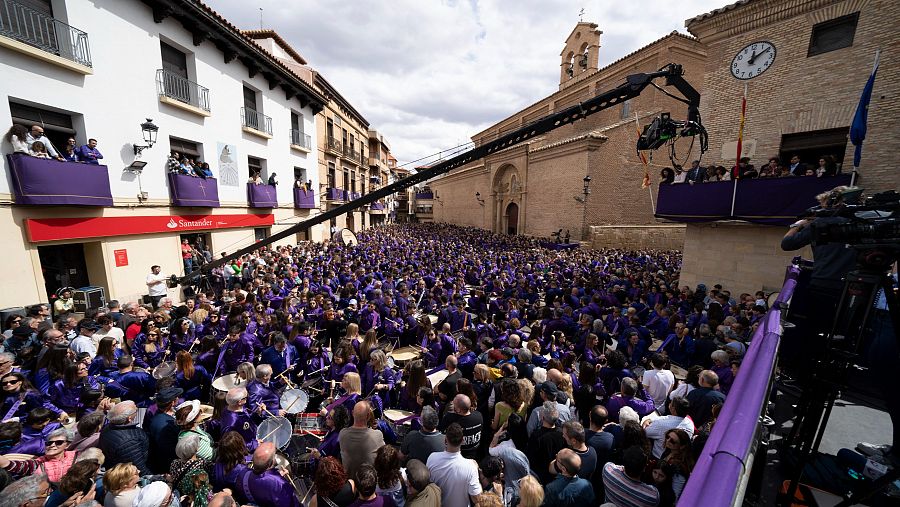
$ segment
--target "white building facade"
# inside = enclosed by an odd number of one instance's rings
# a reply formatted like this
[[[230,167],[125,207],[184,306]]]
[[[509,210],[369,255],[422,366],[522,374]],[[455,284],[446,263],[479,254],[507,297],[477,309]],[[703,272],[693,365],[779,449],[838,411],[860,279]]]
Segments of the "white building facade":
[[[180,240],[203,241],[217,257],[223,252],[229,253],[319,213],[320,198],[313,189],[296,197],[296,179],[318,190],[315,117],[326,101],[306,80],[208,7],[194,0],[0,0],[0,124],[41,125],[58,151],[72,136],[79,147],[96,138],[108,178],[109,192],[105,190],[101,169],[80,164],[25,160],[3,139],[5,178],[0,178],[0,226],[8,270],[0,282],[0,307],[17,307],[48,300],[48,295],[61,286],[103,286],[108,299],[135,300],[146,294],[145,278],[152,264],[161,265],[164,274],[183,274]],[[170,150],[209,164],[214,180],[168,176],[166,168]],[[100,183],[84,190],[75,184],[43,193],[31,179],[58,169],[61,181],[79,182],[79,168]],[[157,128],[155,144],[136,155],[134,145],[145,146],[141,124],[149,118]],[[252,171],[260,172],[264,182],[274,173],[279,185],[247,188]],[[324,225],[284,240],[321,239],[327,232]]]

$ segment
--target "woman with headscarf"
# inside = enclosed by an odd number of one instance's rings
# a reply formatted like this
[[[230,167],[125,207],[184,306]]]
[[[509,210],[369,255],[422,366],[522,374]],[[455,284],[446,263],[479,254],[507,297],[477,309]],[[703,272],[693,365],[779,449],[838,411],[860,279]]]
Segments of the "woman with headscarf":
[[[211,489],[208,471],[209,461],[198,456],[198,452],[200,448],[200,438],[196,435],[187,435],[179,439],[175,450],[178,458],[171,463],[169,474],[172,487],[189,500],[182,505],[194,507],[206,507],[211,496]]]
[[[210,435],[200,425],[212,416],[211,410],[205,410],[197,399],[183,402],[176,407],[175,418],[175,422],[182,429],[178,436],[179,440],[185,437],[193,435],[199,439],[199,446],[197,452],[197,456],[202,459],[208,460],[212,460],[214,453],[215,443]]]

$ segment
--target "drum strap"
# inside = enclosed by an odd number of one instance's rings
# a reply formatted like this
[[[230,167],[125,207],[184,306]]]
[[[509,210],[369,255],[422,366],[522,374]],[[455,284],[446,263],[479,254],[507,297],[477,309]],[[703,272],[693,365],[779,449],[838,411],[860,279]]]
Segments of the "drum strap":
[[[250,490],[249,483],[250,474],[253,473],[251,470],[248,470],[243,473],[242,480],[243,491],[250,504],[255,504],[257,503],[254,498]]]
[[[4,421],[11,418],[16,412],[23,402],[24,396],[18,399],[17,401],[13,403],[11,408],[6,414],[0,421]]]

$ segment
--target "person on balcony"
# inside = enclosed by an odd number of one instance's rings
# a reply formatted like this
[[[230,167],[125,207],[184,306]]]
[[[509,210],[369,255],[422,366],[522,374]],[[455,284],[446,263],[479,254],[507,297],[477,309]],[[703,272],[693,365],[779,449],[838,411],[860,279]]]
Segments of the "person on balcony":
[[[273,172],[269,177],[268,180],[267,184],[270,186],[277,186],[278,184],[276,177],[277,174]]]
[[[67,141],[67,145],[64,147],[62,155],[65,161],[78,163],[80,160],[78,155],[78,151],[75,138],[69,138]]]
[[[171,173],[179,173],[181,168],[181,157],[178,152],[172,151],[169,156],[166,163],[166,170]]]
[[[92,138],[88,140],[88,144],[81,146],[77,151],[77,153],[79,160],[87,164],[95,165],[99,165],[98,160],[103,158],[103,156],[97,148],[98,143],[96,139]]]
[[[249,182],[255,185],[262,185],[263,181],[259,172],[257,171],[253,171],[255,172],[251,173],[250,180]]]
[[[51,157],[48,153],[46,147],[43,142],[39,141],[34,141],[31,146],[31,155],[37,158],[50,159]]]
[[[203,162],[199,164],[196,170],[196,175],[204,179],[209,178],[213,178],[213,174],[210,167],[208,163]]]
[[[18,124],[13,124],[11,128],[7,132],[5,136],[12,146],[14,153],[21,153],[30,154],[30,149],[27,142],[28,130],[25,126]]]
[[[706,173],[704,169],[700,166],[700,161],[695,159],[692,163],[691,169],[687,171],[685,181],[690,184],[701,183],[705,180]]]
[[[64,160],[57,152],[52,143],[44,134],[44,129],[38,125],[33,125],[27,134],[25,140],[32,152],[36,151],[32,145],[36,142],[41,142],[44,148],[43,152],[50,156],[39,158],[54,158],[60,161]]]

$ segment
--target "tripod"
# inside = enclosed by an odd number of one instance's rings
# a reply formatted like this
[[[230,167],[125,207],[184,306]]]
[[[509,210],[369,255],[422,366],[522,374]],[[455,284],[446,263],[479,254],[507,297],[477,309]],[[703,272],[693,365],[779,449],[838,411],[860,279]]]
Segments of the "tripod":
[[[843,289],[833,323],[824,340],[824,347],[820,356],[816,357],[797,407],[797,417],[785,444],[797,450],[796,469],[792,477],[787,493],[782,499],[782,505],[790,505],[796,502],[794,497],[805,467],[819,448],[836,399],[848,383],[848,373],[855,365],[859,357],[860,347],[869,327],[879,290],[883,290],[895,332],[900,329],[900,314],[888,272],[897,259],[898,249],[893,245],[880,248],[867,245],[865,249],[861,249],[855,268],[846,275]],[[876,481],[871,487],[857,495],[845,498],[838,507],[848,506],[873,496],[900,477],[900,466]]]

